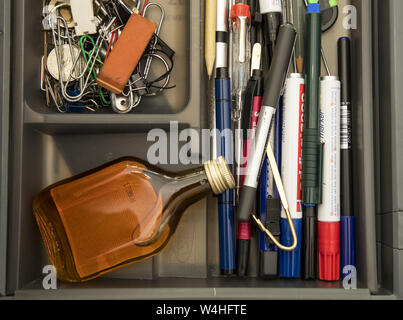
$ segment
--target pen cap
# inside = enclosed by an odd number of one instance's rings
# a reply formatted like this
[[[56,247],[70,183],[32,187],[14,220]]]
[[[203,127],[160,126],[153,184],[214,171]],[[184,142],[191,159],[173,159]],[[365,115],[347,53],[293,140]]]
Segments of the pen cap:
[[[236,4],[231,7],[230,17],[232,21],[233,21],[239,17],[245,17],[249,20],[251,18],[251,14],[249,5],[245,4]]]
[[[302,228],[302,219],[293,219],[294,227],[297,235],[298,243],[297,248],[293,251],[289,252],[285,251],[280,251],[280,276],[287,278],[299,278],[301,274],[301,250]],[[291,246],[293,242],[293,238],[289,224],[287,219],[281,219],[281,243],[285,246]]]
[[[338,61],[339,77],[342,84],[341,101],[343,103],[350,102],[351,94],[350,90],[351,80],[351,51],[350,39],[347,37],[343,37],[338,40]]]
[[[261,252],[260,261],[260,276],[265,279],[273,279],[278,277],[278,255],[279,255],[278,251],[268,251],[264,252]]]
[[[317,223],[315,206],[306,206],[304,209],[304,215],[303,220],[302,233],[303,237],[301,245],[302,252],[301,269],[301,274],[302,278],[306,280],[313,279],[317,278],[317,238]]]
[[[319,3],[309,3],[307,7],[307,12],[306,12],[307,14],[314,13],[320,13],[321,11],[321,7]]]
[[[318,222],[318,244],[319,266],[319,279],[323,281],[338,281],[340,277],[340,222]]]
[[[261,14],[276,13],[282,13],[282,1],[280,0],[259,0],[260,12]]]
[[[341,219],[340,234],[341,232],[340,255],[341,272],[343,279],[345,275],[344,272],[344,268],[347,266],[356,266],[356,252],[355,229],[355,217],[353,216],[346,217],[342,215]]]
[[[278,38],[272,62],[267,78],[265,81],[265,91],[262,106],[269,106],[275,108],[277,108],[279,102],[281,91],[283,87],[290,63],[296,37],[296,31],[293,25],[287,23],[280,27]]]

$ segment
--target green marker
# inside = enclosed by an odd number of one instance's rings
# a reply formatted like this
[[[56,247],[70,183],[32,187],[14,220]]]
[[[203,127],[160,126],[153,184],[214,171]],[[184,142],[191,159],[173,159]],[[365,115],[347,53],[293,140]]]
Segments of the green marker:
[[[306,74],[304,126],[303,141],[302,166],[302,193],[304,209],[302,253],[302,277],[305,279],[316,279],[317,262],[316,225],[316,208],[322,201],[322,163],[323,147],[320,141],[320,82],[321,60],[321,12],[319,3],[309,3],[307,8],[306,21],[306,45],[305,66]]]

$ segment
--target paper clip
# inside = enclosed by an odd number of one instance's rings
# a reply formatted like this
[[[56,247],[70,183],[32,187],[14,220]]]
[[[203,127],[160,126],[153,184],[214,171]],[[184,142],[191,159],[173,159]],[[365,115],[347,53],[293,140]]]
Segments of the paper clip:
[[[291,247],[286,247],[280,244],[277,240],[272,234],[254,214],[252,214],[253,219],[259,227],[273,242],[280,250],[287,251],[292,251],[296,249],[298,242],[296,233],[289,209],[289,204],[285,192],[281,177],[271,145],[269,142],[266,151],[270,165],[272,169],[273,174],[281,201],[283,207],[287,217],[288,223],[289,224],[293,239],[293,243]]]

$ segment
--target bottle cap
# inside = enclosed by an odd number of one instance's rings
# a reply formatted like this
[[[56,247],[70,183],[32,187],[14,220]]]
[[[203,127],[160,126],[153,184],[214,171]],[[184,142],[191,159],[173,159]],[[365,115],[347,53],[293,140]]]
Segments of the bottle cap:
[[[318,222],[318,241],[319,263],[319,279],[326,281],[338,281],[340,278],[340,222]]]
[[[235,185],[235,180],[230,169],[227,162],[224,157],[220,157],[214,161],[209,161],[204,164],[206,174],[213,192],[217,195],[221,194],[229,189],[234,189],[236,184]]]

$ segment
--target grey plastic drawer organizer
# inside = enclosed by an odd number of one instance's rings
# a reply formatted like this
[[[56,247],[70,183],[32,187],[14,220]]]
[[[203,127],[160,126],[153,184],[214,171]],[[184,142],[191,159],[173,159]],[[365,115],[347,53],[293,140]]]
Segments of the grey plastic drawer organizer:
[[[354,66],[353,78],[354,94],[354,208],[357,214],[357,233],[358,290],[345,290],[341,283],[328,283],[316,281],[286,280],[263,281],[253,274],[247,279],[227,279],[219,276],[218,233],[216,199],[210,198],[193,205],[184,217],[170,245],[162,254],[144,262],[132,265],[95,280],[82,284],[58,283],[58,290],[43,290],[42,285],[42,268],[49,263],[32,212],[31,207],[34,196],[46,186],[59,180],[89,169],[121,156],[131,155],[146,159],[148,146],[147,133],[152,128],[169,128],[170,121],[176,120],[184,127],[207,128],[207,83],[203,59],[204,1],[164,1],[167,14],[161,37],[176,50],[176,69],[172,79],[178,87],[158,98],[145,101],[135,112],[125,115],[103,112],[95,114],[62,114],[46,107],[43,93],[39,89],[43,39],[40,22],[42,0],[13,0],[10,14],[10,1],[0,1],[6,10],[0,21],[1,25],[8,23],[11,16],[13,34],[11,51],[2,56],[3,88],[7,89],[7,59],[12,57],[11,101],[9,110],[7,100],[2,96],[2,121],[1,142],[2,154],[0,224],[0,294],[12,295],[18,298],[122,298],[129,299],[166,298],[289,299],[310,298],[369,299],[378,289],[376,251],[373,97],[372,16],[372,1],[353,0],[352,4],[357,8],[358,25],[356,30],[344,30],[341,22],[344,17],[341,10],[338,25],[324,36],[324,48],[333,71],[337,71],[336,40],[338,36],[348,35],[352,38]],[[10,113],[10,141],[5,129],[8,109]],[[185,167],[164,165],[164,169],[176,171]],[[8,38],[2,35],[2,54]],[[351,1],[343,0],[340,5],[347,5]],[[4,170],[8,160],[9,171]],[[8,199],[8,208],[2,203]]]

